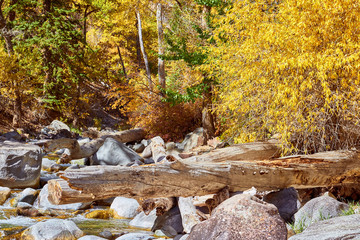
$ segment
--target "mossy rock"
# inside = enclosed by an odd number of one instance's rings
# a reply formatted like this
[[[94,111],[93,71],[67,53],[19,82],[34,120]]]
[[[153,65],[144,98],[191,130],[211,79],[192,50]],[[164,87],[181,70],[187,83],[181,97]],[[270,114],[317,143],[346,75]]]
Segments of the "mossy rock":
[[[113,216],[112,211],[108,210],[93,210],[93,211],[86,213],[85,216],[87,218],[89,218],[94,219],[92,218],[99,219],[108,219],[112,217]]]

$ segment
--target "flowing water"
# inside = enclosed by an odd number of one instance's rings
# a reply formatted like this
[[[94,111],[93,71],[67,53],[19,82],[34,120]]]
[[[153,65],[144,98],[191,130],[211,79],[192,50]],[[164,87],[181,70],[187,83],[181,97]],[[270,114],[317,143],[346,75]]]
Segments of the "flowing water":
[[[110,232],[114,235],[119,235],[125,233],[129,233],[133,232],[140,233],[145,233],[153,236],[154,233],[146,230],[132,228],[128,225],[131,219],[93,219],[85,218],[86,211],[71,211],[57,210],[45,211],[45,216],[39,217],[32,217],[18,216],[16,207],[13,207],[17,197],[22,190],[12,190],[11,196],[7,200],[2,206],[0,204],[0,239],[6,240],[15,239],[19,239],[22,231],[40,221],[53,218],[70,219],[87,235],[95,235],[100,236],[100,233],[105,232]],[[54,173],[42,171],[42,175],[50,174]],[[98,208],[106,209],[106,206],[101,206]]]

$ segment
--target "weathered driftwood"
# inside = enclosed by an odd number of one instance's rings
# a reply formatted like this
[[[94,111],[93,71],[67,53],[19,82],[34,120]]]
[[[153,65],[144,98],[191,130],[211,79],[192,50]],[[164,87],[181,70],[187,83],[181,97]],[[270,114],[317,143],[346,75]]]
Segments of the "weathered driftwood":
[[[159,162],[160,161],[166,157],[165,144],[164,140],[160,137],[158,136],[153,138],[152,137],[150,145],[151,147],[152,157],[155,163]]]
[[[141,204],[140,204],[142,209],[146,215],[150,214],[151,211],[156,208],[156,214],[157,216],[161,216],[162,215],[168,211],[174,206],[176,205],[176,198],[172,197],[168,197],[170,198],[152,198],[141,202]]]
[[[184,198],[179,196],[178,200],[178,204],[181,216],[183,228],[185,233],[190,233],[192,228],[197,224],[201,222],[201,218],[204,218],[204,216],[199,216],[194,205],[193,206],[192,197]]]
[[[216,194],[211,198],[210,198],[205,201],[205,205],[208,207],[210,215],[212,213],[213,209],[214,209],[221,203],[230,197],[229,190],[228,186],[226,186],[226,187],[222,189]]]
[[[71,154],[65,158],[68,160],[86,158],[92,156],[102,145],[107,137],[110,137],[124,143],[129,142],[138,141],[144,139],[145,133],[143,129],[138,128],[138,129],[127,130],[116,133],[104,135],[92,141],[87,143],[79,144],[76,139],[62,138],[58,139],[50,140],[44,143],[45,151],[49,152],[54,151],[58,149],[64,148],[68,148]]]
[[[360,179],[360,167],[359,154],[354,151],[347,151],[327,152],[304,156],[295,156],[278,159],[269,159],[275,152],[274,145],[269,143],[254,143],[245,145],[235,146],[216,150],[207,154],[170,162],[132,167],[110,166],[90,166],[78,170],[72,169],[59,174],[63,179],[50,181],[49,192],[54,203],[60,204],[86,201],[90,195],[93,200],[117,196],[140,198],[175,197],[199,196],[218,192],[228,185],[230,192],[246,190],[253,186],[259,190],[272,190],[290,187],[303,188],[331,186],[358,183]],[[255,152],[256,157],[248,152]]]

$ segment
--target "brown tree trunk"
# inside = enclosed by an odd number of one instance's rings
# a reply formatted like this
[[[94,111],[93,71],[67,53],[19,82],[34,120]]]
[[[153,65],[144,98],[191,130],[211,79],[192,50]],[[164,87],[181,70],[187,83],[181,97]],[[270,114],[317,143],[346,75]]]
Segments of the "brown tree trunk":
[[[152,83],[150,70],[147,53],[146,53],[143,40],[142,32],[141,17],[139,12],[137,11],[138,29],[139,41],[140,47],[143,57],[145,65],[148,81],[148,86],[151,93],[153,89],[153,85]]]
[[[88,14],[87,12],[90,6],[88,5],[87,5],[84,12],[84,16],[83,29],[83,34],[84,42],[86,45],[87,37],[86,39],[87,29],[87,19],[86,19]]]
[[[163,26],[163,18],[162,5],[163,4],[159,3],[157,5],[157,18],[158,38],[158,55],[159,53],[158,62],[158,70],[159,84],[162,89],[165,89],[166,87],[166,83],[165,76],[166,78],[165,71],[165,67],[164,60],[160,58],[163,54],[164,56],[164,45]]]
[[[22,118],[23,114],[22,109],[22,102],[21,93],[18,86],[16,84],[15,87],[15,93],[14,110],[13,123],[13,127],[21,127],[22,125]]]
[[[128,77],[124,63],[120,49],[119,45],[118,47],[117,45],[118,56],[119,54],[119,60],[120,64],[122,67],[125,78],[126,78],[128,84],[128,79],[129,81]]]
[[[80,101],[81,95],[81,80],[79,80],[76,84],[76,94],[75,99],[76,97],[75,104],[75,108],[77,109],[81,109],[81,99]],[[74,114],[73,125],[74,127],[78,127],[80,122],[80,118],[81,110],[76,110],[78,111],[73,111],[75,112]]]

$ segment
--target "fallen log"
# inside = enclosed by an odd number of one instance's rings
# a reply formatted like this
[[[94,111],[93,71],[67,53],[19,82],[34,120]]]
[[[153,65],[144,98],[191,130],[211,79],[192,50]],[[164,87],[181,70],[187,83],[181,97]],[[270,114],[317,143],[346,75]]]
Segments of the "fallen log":
[[[102,136],[87,143],[79,144],[76,139],[65,138],[61,138],[47,141],[48,142],[43,143],[44,148],[46,152],[50,152],[54,151],[58,149],[66,148],[70,150],[70,155],[62,157],[68,161],[73,159],[77,159],[86,158],[92,156],[103,144],[106,138],[110,137],[115,139],[123,143],[129,142],[138,141],[143,139],[145,135],[145,130],[138,128],[137,129],[127,130],[116,133],[107,134]]]
[[[83,202],[90,194],[94,200],[118,196],[150,199],[148,198],[198,196],[215,193],[228,186],[230,192],[241,191],[254,187],[260,190],[275,190],[289,187],[302,188],[337,186],[344,184],[357,184],[360,180],[360,167],[359,154],[355,151],[341,151],[327,152],[309,155],[270,159],[271,153],[269,149],[271,145],[258,144],[246,145],[247,151],[244,150],[244,145],[219,149],[206,154],[176,161],[132,167],[112,166],[91,166],[80,169],[72,169],[59,174],[62,179],[50,180],[49,193],[53,202],[59,204],[78,202]],[[261,160],[256,160],[247,154],[254,149],[259,149]],[[76,197],[71,195],[76,192]]]

